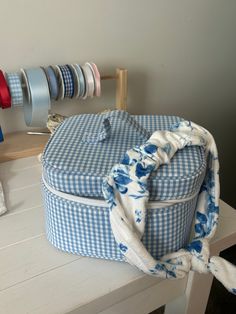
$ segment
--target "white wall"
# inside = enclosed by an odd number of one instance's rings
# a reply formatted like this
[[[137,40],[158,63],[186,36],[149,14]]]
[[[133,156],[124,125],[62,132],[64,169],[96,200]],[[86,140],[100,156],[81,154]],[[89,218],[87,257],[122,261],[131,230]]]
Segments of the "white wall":
[[[235,14],[236,10],[236,0],[148,0],[144,1],[132,0],[50,0],[35,1],[31,0],[0,0],[0,38],[1,42],[0,57],[0,67],[7,71],[14,71],[24,67],[75,62],[81,63],[92,60],[98,64],[102,73],[111,73],[118,65],[129,69],[129,111],[135,113],[176,114],[195,121],[211,130],[216,139],[219,148],[222,168],[222,188],[224,199],[236,205],[234,186],[235,169],[233,156],[235,139],[236,75],[236,38],[235,34],[236,24]],[[105,96],[99,100],[76,102],[68,101],[55,104],[54,111],[68,114],[99,111],[112,106],[114,102],[114,85],[107,81],[103,86]],[[5,132],[25,128],[21,109],[0,111],[0,122]]]

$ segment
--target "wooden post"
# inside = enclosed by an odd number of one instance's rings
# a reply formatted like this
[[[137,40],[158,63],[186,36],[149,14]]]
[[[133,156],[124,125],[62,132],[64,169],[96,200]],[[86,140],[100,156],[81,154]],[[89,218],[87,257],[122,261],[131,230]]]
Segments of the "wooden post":
[[[126,69],[122,69],[118,68],[116,70],[117,81],[116,86],[116,109],[125,110],[127,109],[127,76],[128,72]]]

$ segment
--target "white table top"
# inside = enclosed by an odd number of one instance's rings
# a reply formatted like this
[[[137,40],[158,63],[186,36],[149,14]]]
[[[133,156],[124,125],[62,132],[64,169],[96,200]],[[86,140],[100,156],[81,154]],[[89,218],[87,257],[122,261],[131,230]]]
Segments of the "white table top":
[[[44,232],[44,218],[40,187],[41,167],[36,157],[31,157],[0,164],[0,179],[3,184],[8,212],[0,218],[0,313],[4,314],[33,313],[41,314],[54,313],[99,313],[112,305],[159,283],[161,287],[166,281],[147,276],[125,263],[115,262],[78,256],[61,252],[55,248],[46,240]],[[187,279],[178,280],[179,290],[176,295],[185,289]],[[230,218],[228,216],[229,230],[229,235],[235,227],[230,225]],[[223,203],[228,211],[230,216],[230,207]],[[216,238],[221,239],[220,231]]]

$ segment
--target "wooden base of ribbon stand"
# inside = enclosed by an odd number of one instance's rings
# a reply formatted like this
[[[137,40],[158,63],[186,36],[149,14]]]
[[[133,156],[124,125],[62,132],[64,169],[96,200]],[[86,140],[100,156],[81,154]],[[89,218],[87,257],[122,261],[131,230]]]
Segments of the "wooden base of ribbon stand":
[[[0,163],[21,158],[33,156],[40,154],[43,150],[49,138],[49,135],[29,135],[25,132],[15,132],[13,133],[5,134],[4,138],[4,142],[0,143]]]

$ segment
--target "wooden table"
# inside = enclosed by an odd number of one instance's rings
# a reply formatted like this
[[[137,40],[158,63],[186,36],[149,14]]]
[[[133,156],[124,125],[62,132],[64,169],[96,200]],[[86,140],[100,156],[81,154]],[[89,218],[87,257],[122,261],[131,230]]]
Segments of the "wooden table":
[[[204,313],[211,285],[212,276],[195,274],[192,272],[182,280],[162,280],[145,275],[128,264],[89,258],[64,253],[57,250],[46,240],[44,232],[44,216],[40,188],[41,167],[36,157],[30,157],[0,164],[0,179],[3,183],[8,211],[5,215],[0,217],[0,314],[19,314],[23,313],[36,314],[62,313],[139,314],[148,313],[166,303],[166,313],[184,313],[199,314]],[[236,243],[236,212],[221,200],[221,213],[219,228],[211,247],[212,253],[217,254],[222,250]]]

